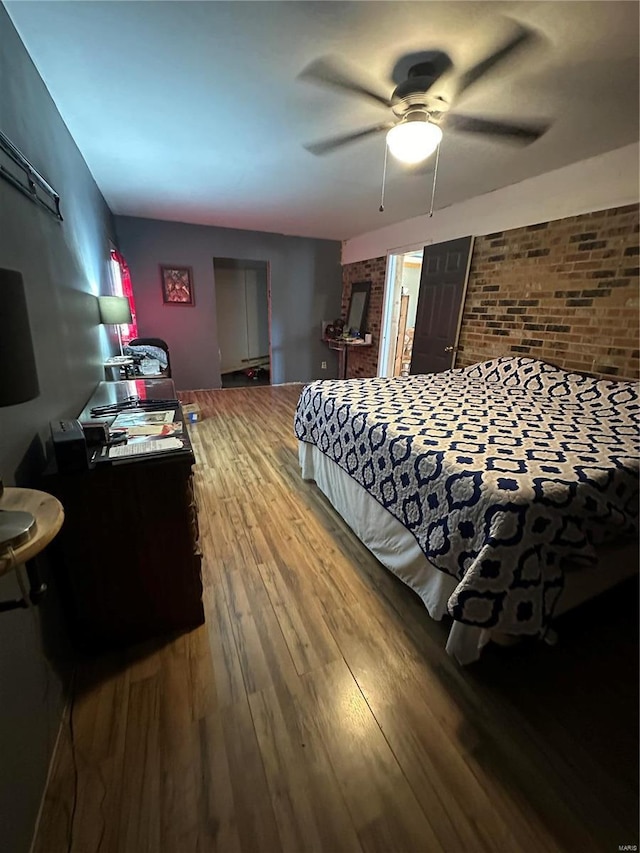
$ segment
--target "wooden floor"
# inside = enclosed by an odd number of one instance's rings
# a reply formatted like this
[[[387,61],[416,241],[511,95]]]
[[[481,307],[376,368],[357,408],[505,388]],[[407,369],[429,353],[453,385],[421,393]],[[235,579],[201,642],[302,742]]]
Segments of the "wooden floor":
[[[73,824],[73,853],[245,853],[371,851],[375,853],[617,851],[619,845],[638,843],[638,748],[637,587],[632,585],[560,621],[560,644],[552,649],[540,643],[509,650],[489,649],[480,663],[461,669],[443,652],[448,627],[431,621],[418,598],[370,556],[313,485],[301,482],[292,425],[298,385],[191,393],[184,398],[201,404],[204,419],[190,428],[196,454],[207,624],[195,632],[82,664],[77,671],[73,724],[78,793]],[[67,853],[75,779],[68,724],[63,732],[35,846],[37,853]]]

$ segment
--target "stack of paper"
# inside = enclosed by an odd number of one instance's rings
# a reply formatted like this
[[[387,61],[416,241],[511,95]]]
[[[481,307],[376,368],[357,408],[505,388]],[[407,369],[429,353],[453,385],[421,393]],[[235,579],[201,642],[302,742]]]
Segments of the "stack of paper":
[[[111,448],[109,454],[110,458],[126,456],[149,452],[159,452],[180,449],[184,446],[182,441],[177,437],[182,431],[182,422],[174,420],[175,410],[157,411],[134,410],[119,413],[110,426],[110,434],[126,432],[127,441],[126,445],[117,445]]]
[[[140,454],[153,453],[163,453],[167,451],[182,449],[183,444],[179,439],[173,438],[167,438],[160,440],[146,440],[140,443],[129,443],[126,445],[117,445],[109,449],[109,458],[124,458]]]

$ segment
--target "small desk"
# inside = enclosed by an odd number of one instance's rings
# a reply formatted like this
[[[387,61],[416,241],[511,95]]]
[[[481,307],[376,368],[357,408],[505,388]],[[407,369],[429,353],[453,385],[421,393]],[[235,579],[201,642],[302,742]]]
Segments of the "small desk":
[[[13,550],[13,558],[9,558],[5,552],[0,552],[0,576],[8,572],[17,565],[21,565],[32,559],[50,543],[59,531],[64,521],[64,513],[62,505],[55,497],[42,491],[12,487],[6,487],[0,501],[0,510],[31,512],[36,521],[35,531],[30,539]]]
[[[339,379],[347,379],[347,372],[348,350],[351,348],[358,348],[371,347],[373,343],[367,343],[363,340],[336,339],[324,338],[323,341],[328,344],[329,348],[339,352]]]

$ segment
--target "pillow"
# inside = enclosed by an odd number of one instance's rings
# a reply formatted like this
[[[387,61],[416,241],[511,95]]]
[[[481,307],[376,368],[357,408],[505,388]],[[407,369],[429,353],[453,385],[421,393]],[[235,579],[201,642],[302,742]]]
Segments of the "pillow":
[[[516,356],[505,356],[475,364],[462,370],[471,378],[498,383],[512,387],[520,387],[533,392],[542,391],[554,398],[566,398],[571,401],[576,401],[593,409],[599,409],[599,415],[617,416],[622,408],[635,421],[640,415],[640,405],[638,387],[634,382],[597,379],[586,374],[572,372],[530,357]]]

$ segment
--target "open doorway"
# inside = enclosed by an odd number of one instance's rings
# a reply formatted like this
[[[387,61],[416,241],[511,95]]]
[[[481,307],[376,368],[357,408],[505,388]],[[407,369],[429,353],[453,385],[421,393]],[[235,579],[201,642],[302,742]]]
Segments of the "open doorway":
[[[455,363],[473,246],[473,237],[468,236],[427,246],[423,250],[390,256],[388,267],[383,314],[383,329],[379,361],[379,375],[389,377],[442,372],[451,369]]]
[[[419,293],[423,254],[422,249],[403,254],[391,255],[389,259],[383,316],[381,348],[379,360],[379,375],[388,377],[409,375]]]
[[[214,257],[214,275],[216,291],[216,309],[222,388],[269,385],[271,380],[269,309],[269,272],[267,262]]]

